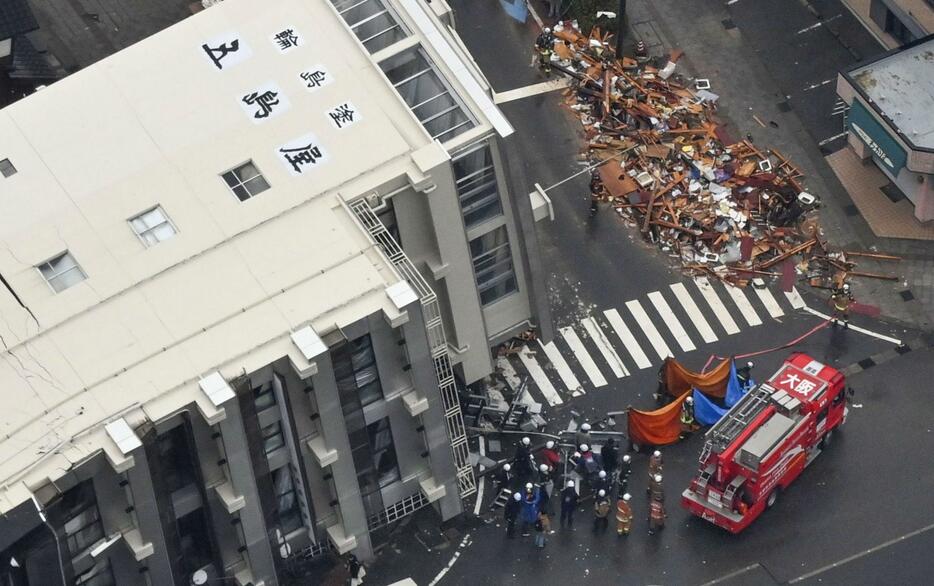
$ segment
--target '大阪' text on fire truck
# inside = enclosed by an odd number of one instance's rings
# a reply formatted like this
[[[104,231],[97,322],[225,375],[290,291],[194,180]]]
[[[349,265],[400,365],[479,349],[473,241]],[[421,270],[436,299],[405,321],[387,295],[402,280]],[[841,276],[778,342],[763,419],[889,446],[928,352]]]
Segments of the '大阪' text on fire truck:
[[[794,353],[769,380],[748,391],[705,435],[705,443],[700,459],[699,473],[682,495],[682,503],[690,512],[734,533],[740,532],[776,501],[777,497],[830,442],[835,429],[844,423],[847,414],[845,381],[842,373],[801,353]]]

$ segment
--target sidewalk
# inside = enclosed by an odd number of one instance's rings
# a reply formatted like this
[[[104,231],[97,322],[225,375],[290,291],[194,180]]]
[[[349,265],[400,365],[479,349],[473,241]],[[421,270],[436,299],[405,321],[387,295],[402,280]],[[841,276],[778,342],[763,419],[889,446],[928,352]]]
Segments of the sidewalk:
[[[728,133],[738,137],[751,135],[757,144],[778,149],[790,157],[806,175],[805,181],[809,189],[822,197],[821,223],[826,237],[836,247],[849,250],[874,250],[901,256],[904,260],[899,263],[876,266],[868,261],[860,260],[860,270],[872,272],[894,272],[903,278],[896,282],[854,277],[853,289],[860,302],[879,306],[884,317],[929,331],[934,321],[934,245],[926,241],[880,238],[875,235],[864,218],[852,215],[852,201],[795,111],[780,108],[785,98],[755,50],[738,28],[726,26],[732,20],[725,4],[714,0],[629,0],[628,17],[636,35],[643,30],[650,48],[656,36],[661,44],[650,53],[659,54],[672,47],[684,49],[685,55],[679,63],[678,72],[685,76],[696,75],[710,79],[713,92],[720,94],[719,115],[727,124]],[[760,127],[753,118],[753,114],[766,121],[775,121],[777,126]]]

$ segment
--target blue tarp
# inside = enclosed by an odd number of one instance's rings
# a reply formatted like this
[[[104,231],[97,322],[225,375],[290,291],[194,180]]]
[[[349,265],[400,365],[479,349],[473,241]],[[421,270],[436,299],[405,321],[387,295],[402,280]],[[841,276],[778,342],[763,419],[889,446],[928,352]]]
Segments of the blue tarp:
[[[500,0],[501,5],[507,14],[516,20],[522,23],[525,23],[528,16],[527,0]]]
[[[754,381],[750,380],[745,387],[741,384],[736,373],[735,362],[733,362],[730,369],[725,400],[726,407],[719,406],[697,389],[693,389],[694,411],[695,419],[703,425],[714,425],[748,390],[754,386]]]
[[[696,421],[705,426],[714,425],[728,410],[728,408],[722,408],[715,404],[700,391],[696,389],[693,390],[694,413]]]

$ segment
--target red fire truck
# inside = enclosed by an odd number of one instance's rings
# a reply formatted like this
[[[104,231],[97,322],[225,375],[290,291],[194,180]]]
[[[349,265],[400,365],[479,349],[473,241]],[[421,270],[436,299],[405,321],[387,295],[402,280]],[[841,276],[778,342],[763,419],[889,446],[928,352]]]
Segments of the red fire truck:
[[[779,495],[830,442],[835,429],[844,423],[847,415],[845,380],[842,373],[802,353],[794,353],[769,380],[748,391],[705,435],[705,443],[700,459],[699,473],[682,495],[682,505],[692,513],[733,533],[739,533],[756,519],[765,509],[774,505]]]

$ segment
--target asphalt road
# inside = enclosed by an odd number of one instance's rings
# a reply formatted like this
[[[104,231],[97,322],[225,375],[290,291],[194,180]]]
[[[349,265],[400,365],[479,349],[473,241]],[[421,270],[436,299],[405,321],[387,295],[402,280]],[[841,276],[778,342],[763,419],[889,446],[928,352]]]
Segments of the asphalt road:
[[[839,0],[740,0],[726,6],[732,18],[724,21],[724,27],[736,26],[753,46],[775,82],[817,143],[830,152],[844,145],[842,111],[837,108],[836,81],[837,73],[860,61],[881,53],[884,49]]]
[[[597,537],[588,530],[589,512],[579,513],[577,530],[554,533],[544,551],[535,550],[529,538],[506,539],[498,522],[466,521],[454,546],[407,542],[400,536],[373,567],[368,580],[383,584],[411,576],[419,584],[474,584],[556,584],[584,582],[638,584],[700,584],[711,581],[733,584],[782,584],[934,523],[934,502],[920,487],[934,487],[934,470],[928,464],[934,441],[927,405],[929,381],[934,374],[934,351],[911,352],[849,378],[856,391],[847,427],[830,448],[785,492],[777,505],[740,536],[733,536],[682,511],[676,497],[695,473],[702,440],[699,436],[665,449],[669,526],[653,538],[644,532],[646,508],[643,495],[645,458],[637,454],[631,491],[635,496],[636,532],[622,541],[611,532]],[[683,278],[669,259],[605,209],[590,218],[587,175],[549,191],[555,207],[557,221],[540,225],[539,233],[555,325],[576,328],[584,317],[667,288]],[[559,104],[561,95],[553,92],[501,105],[517,132],[504,142],[517,190],[531,190],[535,181],[548,188],[581,169],[578,157],[583,143],[580,124]],[[452,0],[460,34],[497,93],[544,81],[543,75],[531,66],[535,24],[516,24],[502,13],[498,0]],[[598,365],[610,384],[592,389],[547,412],[551,431],[565,426],[571,408],[591,417],[629,405],[650,406],[656,369],[631,369],[631,376],[616,380],[603,363]],[[788,312],[779,320],[770,320],[689,352],[674,352],[677,359],[698,370],[712,354],[729,355],[779,346],[812,329],[820,321],[806,314]],[[871,577],[894,571],[892,584],[931,566],[927,558],[912,558],[930,534],[925,533],[808,578],[823,583],[880,583]],[[823,329],[794,347],[841,369],[891,346],[850,331]],[[788,352],[776,352],[756,358],[759,376],[773,372]],[[884,324],[855,320],[870,328],[910,339],[914,332],[894,332]],[[820,307],[821,300],[804,293],[811,307]],[[580,379],[586,378],[577,365],[572,366]],[[694,37],[690,43],[703,44],[707,39]],[[689,323],[677,307],[678,320]],[[717,87],[725,95],[732,87]]]

